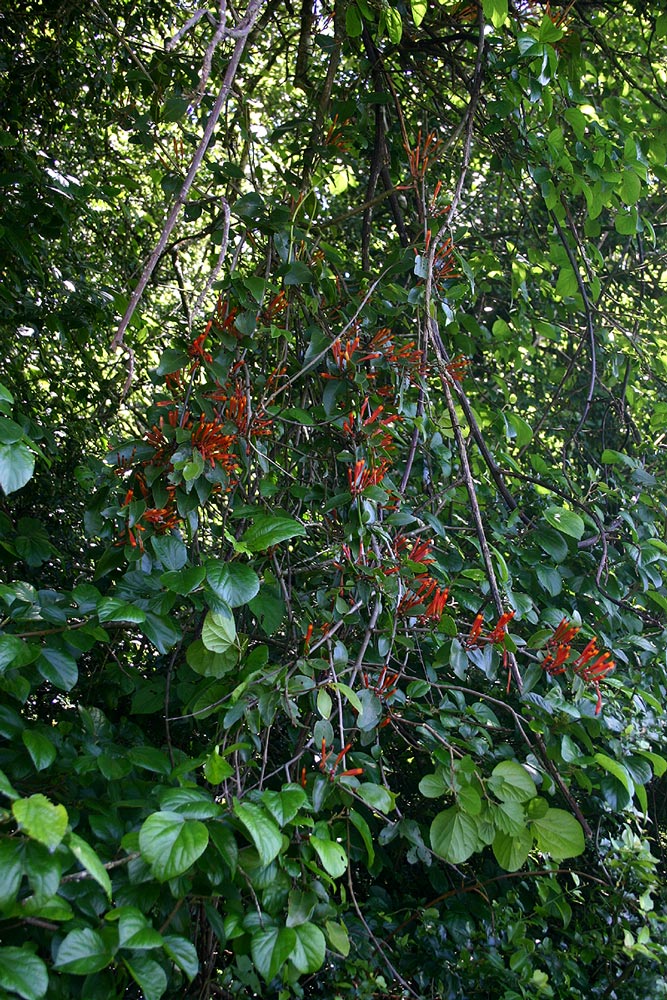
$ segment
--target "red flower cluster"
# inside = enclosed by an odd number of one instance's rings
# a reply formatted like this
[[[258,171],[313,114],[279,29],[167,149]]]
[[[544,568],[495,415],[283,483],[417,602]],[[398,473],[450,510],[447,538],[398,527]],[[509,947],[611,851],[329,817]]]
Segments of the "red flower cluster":
[[[332,764],[326,765],[334,751],[328,752],[326,748],[326,740],[322,738],[321,753],[319,764],[319,769],[324,773],[328,773],[330,782],[337,776],[337,769],[340,763],[351,748],[351,744],[347,744],[338,754]],[[353,768],[342,771],[339,777],[350,776],[356,776],[363,773],[363,768]]]
[[[233,451],[236,436],[222,433],[222,424],[219,419],[207,420],[204,414],[201,414],[199,421],[192,429],[191,437],[192,447],[198,450],[205,462],[209,462],[213,468],[217,463],[222,466],[228,474],[232,474],[236,471],[238,464],[237,458]]]
[[[511,611],[502,614],[493,628],[486,636],[482,636],[483,620],[483,614],[478,614],[475,618],[466,641],[467,648],[479,647],[483,644],[499,644],[503,642],[506,634],[506,628],[510,621],[514,618],[515,612]]]
[[[574,661],[569,663],[572,641],[579,631],[578,627],[572,626],[564,617],[546,644],[547,648],[555,649],[555,653],[549,652],[542,662],[542,667],[551,677],[565,673],[569,667],[586,683],[592,684],[596,691],[597,697],[595,715],[599,714],[602,706],[600,683],[614,668],[615,664],[609,652],[602,653],[597,645],[597,638],[593,637]]]
[[[383,459],[375,468],[368,468],[366,464],[365,460],[361,459],[356,462],[354,467],[347,472],[350,491],[353,497],[357,496],[370,486],[379,485],[389,469],[389,462]]]

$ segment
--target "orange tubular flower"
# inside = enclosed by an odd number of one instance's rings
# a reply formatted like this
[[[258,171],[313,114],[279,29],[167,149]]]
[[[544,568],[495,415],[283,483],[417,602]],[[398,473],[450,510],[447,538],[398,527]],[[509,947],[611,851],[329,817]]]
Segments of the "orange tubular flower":
[[[573,627],[567,619],[563,618],[546,645],[549,646],[559,646],[562,644],[570,644],[579,631],[579,627]]]
[[[494,628],[488,635],[488,641],[495,644],[500,643],[504,640],[506,633],[506,626],[513,618],[516,612],[512,611],[502,614]]]
[[[471,360],[459,354],[448,364],[446,366],[447,372],[454,381],[461,382],[466,374]]]
[[[211,354],[205,351],[204,346],[211,324],[210,322],[205,332],[200,335],[192,341],[188,348],[188,354],[191,358],[195,359],[197,364],[200,364],[202,360],[211,363],[213,359]]]
[[[234,472],[237,467],[237,459],[232,450],[235,440],[234,435],[226,435],[221,432],[220,424],[217,420],[207,421],[203,413],[198,424],[193,427],[191,438],[192,446],[198,450],[204,460],[209,462],[212,467],[219,463],[228,472]]]
[[[383,459],[375,468],[371,469],[367,468],[364,460],[358,460],[353,469],[348,469],[347,473],[350,490],[353,497],[357,496],[370,486],[377,485],[381,483],[389,468],[389,462]]]
[[[157,534],[164,534],[172,529],[177,527],[181,519],[176,510],[169,506],[164,508],[150,508],[144,511],[142,516],[142,520],[147,521],[154,529]]]
[[[478,614],[475,618],[469,633],[467,640],[467,644],[469,647],[474,646],[479,644],[484,619],[482,614]]]
[[[542,668],[551,676],[555,676],[563,673],[567,670],[565,664],[569,657],[571,649],[570,645],[560,644],[557,649],[556,655],[549,654],[542,662]]]

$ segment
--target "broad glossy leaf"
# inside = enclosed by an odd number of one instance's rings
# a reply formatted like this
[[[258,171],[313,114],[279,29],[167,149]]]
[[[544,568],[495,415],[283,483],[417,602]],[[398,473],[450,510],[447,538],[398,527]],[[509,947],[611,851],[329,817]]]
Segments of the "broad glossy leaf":
[[[295,537],[302,537],[306,535],[306,529],[304,525],[290,517],[277,515],[265,515],[261,514],[256,516],[251,526],[245,531],[240,540],[252,553],[261,552],[282,542]]]
[[[290,956],[290,960],[298,971],[303,974],[312,973],[320,969],[324,961],[326,948],[325,936],[319,927],[311,923],[304,923],[295,927],[296,935],[296,941]]]
[[[234,670],[238,661],[238,648],[232,643],[222,652],[214,652],[205,646],[202,639],[196,639],[188,648],[186,654],[186,660],[191,669],[202,676],[220,678]],[[214,641],[220,644],[219,634],[211,639],[211,631],[207,630],[207,641]]]
[[[19,839],[5,839],[0,840],[0,908],[8,907],[16,898],[23,874],[22,845]]]
[[[268,790],[262,793],[262,801],[266,808],[270,812],[277,824],[281,827],[292,821],[297,815],[299,811],[308,801],[307,794],[301,786],[292,784],[284,786],[280,791],[272,791]]]
[[[208,563],[206,569],[208,583],[218,596],[231,608],[243,606],[253,599],[259,591],[260,583],[257,573],[249,566],[238,562],[227,563],[217,560]]]
[[[168,534],[160,536],[154,536],[151,540],[151,544],[154,552],[157,557],[166,571],[179,571],[186,565],[188,557],[187,553],[187,549],[183,541],[175,535]]]
[[[550,525],[562,533],[575,539],[579,540],[583,537],[585,526],[583,519],[577,514],[566,508],[551,506],[544,511],[544,516]]]
[[[28,751],[35,767],[37,771],[44,770],[50,766],[56,758],[57,752],[53,743],[42,732],[31,730],[24,730],[22,734],[22,740]]]
[[[179,813],[168,811],[162,811],[150,815],[142,826],[139,835],[139,847],[144,858],[150,864],[152,872],[159,881],[163,882],[183,874],[192,866],[203,853],[208,843],[208,833],[205,825],[198,820],[188,819]]]
[[[0,487],[6,495],[23,488],[30,479],[34,473],[35,455],[24,443],[15,443],[11,444],[0,444]]]
[[[365,803],[373,809],[386,814],[392,810],[394,806],[394,798],[390,792],[383,786],[369,782],[364,782],[355,789],[356,793]]]
[[[114,621],[125,621],[133,623],[140,623],[144,621],[146,617],[145,611],[121,599],[112,597],[102,597],[97,603],[96,607],[98,618],[100,622]]]
[[[199,970],[199,963],[196,949],[192,943],[184,937],[177,935],[165,935],[163,939],[163,946],[165,952],[187,976],[190,982],[194,979]]]
[[[296,933],[294,929],[285,927],[281,928],[273,927],[256,931],[252,936],[251,943],[251,953],[255,967],[266,981],[270,982],[290,957],[295,947],[296,941]]]
[[[225,653],[236,641],[236,626],[231,609],[227,612],[220,611],[207,613],[202,630],[202,643],[209,650],[216,653]]]
[[[514,835],[499,831],[495,836],[492,847],[494,855],[501,868],[511,872],[516,871],[523,866],[533,845],[533,837],[530,831],[525,828]]]
[[[68,813],[62,804],[54,805],[40,792],[29,797],[15,801],[12,806],[12,811],[16,821],[29,837],[43,844],[50,850],[54,850],[62,840],[67,829],[68,821]]]
[[[48,987],[48,973],[44,962],[37,956],[25,949],[16,947],[0,947],[0,987],[26,1000],[41,1000],[46,994]]]
[[[162,935],[154,929],[147,918],[137,907],[121,907],[118,913],[118,939],[120,947],[142,950],[146,950],[161,947],[163,943]],[[107,918],[114,914],[113,910]]]
[[[585,849],[585,841],[582,827],[572,815],[564,810],[549,808],[543,817],[532,820],[531,825],[537,837],[537,845],[540,850],[551,855],[557,861],[577,856],[583,853]]]
[[[502,800],[521,803],[535,797],[537,793],[535,784],[526,769],[516,761],[502,761],[494,767],[488,785],[496,797]]]
[[[134,954],[130,956],[123,956],[123,961],[136,983],[140,986],[144,1000],[160,1000],[167,988],[167,977],[161,965],[153,959],[141,954]]]
[[[241,822],[249,834],[258,852],[263,865],[268,865],[281,851],[283,847],[283,838],[279,828],[274,821],[261,806],[251,803],[234,802],[233,812]]]
[[[346,853],[341,844],[331,840],[326,840],[311,834],[309,842],[315,850],[324,869],[328,874],[335,878],[342,876],[346,872],[348,865],[348,859]]]
[[[101,935],[89,928],[72,930],[63,940],[58,949],[54,963],[54,967],[60,971],[83,975],[94,973],[106,967],[111,961],[113,956]]]
[[[614,776],[623,786],[632,798],[635,788],[633,780],[627,768],[622,764],[616,760],[602,753],[596,753],[593,759],[610,774]]]
[[[434,852],[447,861],[453,864],[460,864],[469,858],[477,849],[478,839],[477,824],[473,818],[456,807],[452,807],[441,812],[434,818],[430,828],[430,841]]]
[[[82,866],[102,888],[109,899],[111,899],[111,882],[107,871],[98,855],[86,841],[75,833],[70,833],[66,840],[67,846]]]
[[[78,678],[78,670],[76,662],[71,655],[53,647],[44,646],[37,662],[37,666],[41,675],[58,689],[68,692],[76,685]]]
[[[146,610],[145,620],[140,625],[140,629],[153,645],[157,648],[160,653],[165,654],[181,639],[182,633],[180,629],[174,622],[164,615],[160,615]]]
[[[350,942],[347,929],[342,922],[336,923],[327,919],[325,926],[326,933],[330,944],[333,949],[346,958],[350,951]]]

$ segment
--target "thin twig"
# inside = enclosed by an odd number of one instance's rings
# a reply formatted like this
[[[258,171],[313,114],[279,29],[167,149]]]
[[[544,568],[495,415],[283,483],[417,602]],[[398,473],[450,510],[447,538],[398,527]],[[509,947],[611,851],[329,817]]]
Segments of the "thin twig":
[[[265,0],[251,0],[243,28],[238,30],[235,35],[237,40],[226,70],[222,85],[208,119],[202,139],[196,151],[186,177],[170,212],[158,241],[147,262],[111,344],[112,350],[118,350],[122,344],[125,333],[156,266],[167,244],[206,153],[222,110],[228,98],[237,73],[246,42]]]

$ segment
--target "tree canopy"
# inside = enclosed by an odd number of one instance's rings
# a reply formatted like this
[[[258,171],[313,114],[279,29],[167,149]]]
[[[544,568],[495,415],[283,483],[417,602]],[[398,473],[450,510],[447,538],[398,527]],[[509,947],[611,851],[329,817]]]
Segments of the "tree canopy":
[[[667,164],[667,15],[633,2],[355,0],[164,6],[151,0],[27,0],[20,10],[0,13],[2,63],[0,375],[0,998],[213,998],[626,998],[667,996],[667,898],[664,891],[667,645]]]

